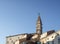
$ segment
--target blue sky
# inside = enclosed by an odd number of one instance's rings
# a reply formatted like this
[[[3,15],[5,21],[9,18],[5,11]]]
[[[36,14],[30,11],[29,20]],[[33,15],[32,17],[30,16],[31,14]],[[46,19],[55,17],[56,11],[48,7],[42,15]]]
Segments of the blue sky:
[[[57,31],[58,30],[60,30],[60,0],[0,0],[0,44],[5,44],[6,40],[6,36],[14,35],[24,33],[32,33],[36,32],[36,20],[37,22],[38,13],[40,13],[40,15],[43,25],[42,24],[43,30],[43,32],[45,32],[53,29]]]

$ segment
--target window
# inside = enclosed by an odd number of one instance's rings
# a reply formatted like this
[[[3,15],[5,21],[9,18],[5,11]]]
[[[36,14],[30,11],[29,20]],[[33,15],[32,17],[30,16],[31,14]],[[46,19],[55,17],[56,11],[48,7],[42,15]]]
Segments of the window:
[[[46,39],[49,40],[49,38]]]
[[[52,37],[53,39],[53,36]]]
[[[60,44],[60,38],[58,38],[58,44]]]

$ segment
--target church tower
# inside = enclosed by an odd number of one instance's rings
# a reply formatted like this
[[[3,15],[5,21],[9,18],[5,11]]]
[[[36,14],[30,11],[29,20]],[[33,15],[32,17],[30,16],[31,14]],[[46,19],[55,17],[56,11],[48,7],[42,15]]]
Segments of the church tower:
[[[37,21],[36,28],[36,33],[41,35],[42,33],[42,22],[39,14]]]

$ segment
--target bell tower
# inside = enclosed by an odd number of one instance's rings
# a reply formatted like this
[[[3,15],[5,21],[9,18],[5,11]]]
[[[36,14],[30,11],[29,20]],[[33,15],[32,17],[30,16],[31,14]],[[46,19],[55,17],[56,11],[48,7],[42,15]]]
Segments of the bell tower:
[[[39,13],[36,25],[36,33],[41,35],[42,33],[42,22],[40,16],[40,15]]]

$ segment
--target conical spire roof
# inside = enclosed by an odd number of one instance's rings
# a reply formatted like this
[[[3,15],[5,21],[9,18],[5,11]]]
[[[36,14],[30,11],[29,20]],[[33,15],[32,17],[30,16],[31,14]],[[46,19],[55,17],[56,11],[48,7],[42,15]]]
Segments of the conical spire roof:
[[[39,21],[42,26],[42,23],[40,15],[38,17],[37,24]]]

